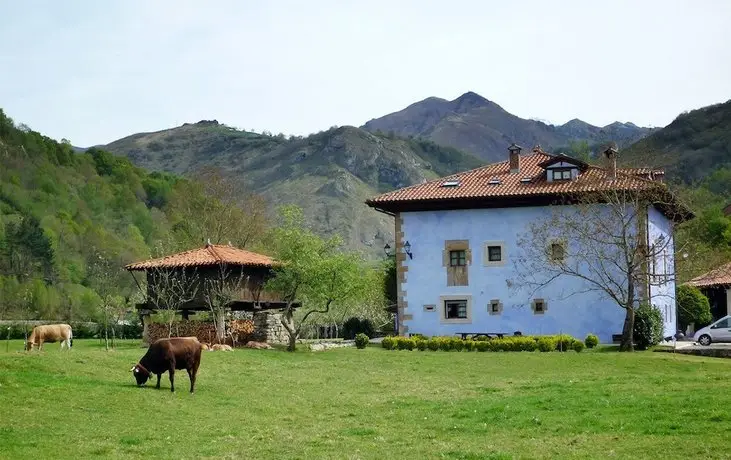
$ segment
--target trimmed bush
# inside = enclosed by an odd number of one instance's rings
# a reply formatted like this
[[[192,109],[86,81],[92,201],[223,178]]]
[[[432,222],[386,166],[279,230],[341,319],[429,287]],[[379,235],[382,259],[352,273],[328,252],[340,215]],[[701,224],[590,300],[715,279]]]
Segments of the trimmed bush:
[[[366,334],[360,333],[355,336],[355,344],[358,349],[365,349],[369,342],[369,338]]]
[[[490,351],[494,352],[503,351],[523,351],[532,352],[538,350],[545,352],[558,350],[560,345],[562,351],[577,350],[576,342],[580,343],[579,347],[583,350],[584,346],[583,342],[567,335],[557,335],[555,336],[511,336],[500,339],[480,340],[463,340],[457,337],[433,337],[429,339],[398,337],[387,337],[383,339],[382,346],[387,349],[411,350],[415,348],[421,351],[431,350],[452,351]]]
[[[588,348],[592,348],[596,347],[599,343],[599,340],[597,336],[593,334],[588,334],[584,341],[585,346]]]
[[[560,335],[556,337],[556,350],[565,352],[571,350],[575,341],[573,337],[566,335]]]
[[[640,350],[645,350],[657,344],[662,340],[663,328],[663,319],[661,311],[654,306],[647,304],[643,304],[635,309],[635,316],[633,340],[636,348]]]
[[[547,352],[554,351],[556,348],[557,341],[550,337],[540,337],[537,342],[537,347],[539,351],[543,352]]]
[[[583,351],[585,344],[582,342],[578,340],[577,340],[573,342],[572,347],[574,351],[579,352]]]
[[[399,337],[395,340],[397,340],[397,348],[400,350],[413,350],[415,346],[415,340],[413,339],[408,338],[404,337]]]

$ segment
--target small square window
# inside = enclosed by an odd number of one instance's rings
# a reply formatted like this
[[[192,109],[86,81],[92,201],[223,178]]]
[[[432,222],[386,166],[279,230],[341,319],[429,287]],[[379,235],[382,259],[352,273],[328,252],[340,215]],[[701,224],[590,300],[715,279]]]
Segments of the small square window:
[[[547,311],[548,307],[548,306],[544,299],[534,299],[531,303],[531,308],[534,314],[542,315],[543,314]]]
[[[566,253],[565,247],[562,243],[558,242],[553,242],[550,246],[550,257],[552,261],[563,261],[565,258],[565,251]]]
[[[566,171],[562,171],[562,179],[565,180],[571,179],[571,171],[569,170],[564,170]]]
[[[491,300],[488,306],[488,311],[490,315],[499,315],[502,311],[502,303],[500,303],[499,299],[495,299]]]
[[[445,319],[467,319],[467,300],[445,300]]]
[[[498,262],[502,260],[502,247],[500,246],[488,246],[488,261],[493,262]]]
[[[466,266],[466,250],[454,250],[450,252],[450,266]]]

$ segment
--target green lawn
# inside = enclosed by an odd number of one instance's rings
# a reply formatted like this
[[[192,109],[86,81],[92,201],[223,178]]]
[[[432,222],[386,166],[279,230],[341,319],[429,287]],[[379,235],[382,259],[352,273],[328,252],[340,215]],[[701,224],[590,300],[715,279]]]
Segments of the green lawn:
[[[76,340],[71,352],[59,352],[57,344],[49,344],[42,354],[21,352],[22,342],[14,341],[8,354],[0,341],[0,455],[1,459],[122,457],[129,458],[377,458],[568,458],[652,458],[682,456],[716,458],[731,454],[726,445],[731,433],[731,361],[649,352],[630,354],[609,352],[559,353],[460,353],[340,349],[316,353],[249,350],[204,353],[195,395],[188,394],[188,378],[184,371],[177,374],[177,393],[171,394],[166,376],[161,390],[134,387],[130,368],[145,352],[137,343],[126,342],[114,352],[105,352],[95,340]]]

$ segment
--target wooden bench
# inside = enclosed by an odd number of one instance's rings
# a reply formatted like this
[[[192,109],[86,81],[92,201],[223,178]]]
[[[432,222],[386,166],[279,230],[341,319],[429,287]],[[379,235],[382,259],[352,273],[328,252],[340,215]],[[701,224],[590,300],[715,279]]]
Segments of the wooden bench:
[[[479,336],[484,336],[488,338],[501,338],[509,334],[504,333],[494,332],[478,332],[480,333],[472,332],[461,332],[456,335],[460,335],[462,340],[467,340],[465,339],[470,338],[475,341]]]
[[[612,341],[614,344],[618,344],[621,343],[622,338],[622,334],[612,334]]]

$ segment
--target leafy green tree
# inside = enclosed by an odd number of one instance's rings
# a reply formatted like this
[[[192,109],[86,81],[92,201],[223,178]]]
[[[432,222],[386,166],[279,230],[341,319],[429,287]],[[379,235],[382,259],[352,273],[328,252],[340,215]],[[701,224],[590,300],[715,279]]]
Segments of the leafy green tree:
[[[713,321],[708,298],[696,287],[685,285],[679,285],[676,291],[676,302],[678,310],[678,318],[682,329],[685,329],[689,324],[694,323],[696,327],[705,325]]]
[[[280,264],[275,269],[275,276],[266,284],[266,289],[277,293],[287,302],[281,321],[289,337],[288,351],[295,351],[296,342],[304,326],[313,315],[330,313],[331,308],[341,308],[356,299],[365,297],[368,287],[368,269],[361,255],[357,253],[343,251],[340,239],[336,237],[323,239],[305,227],[302,211],[294,206],[287,206],[280,209],[281,225],[273,230],[272,240],[276,258]],[[295,312],[294,304],[298,301],[302,302],[302,310]]]

